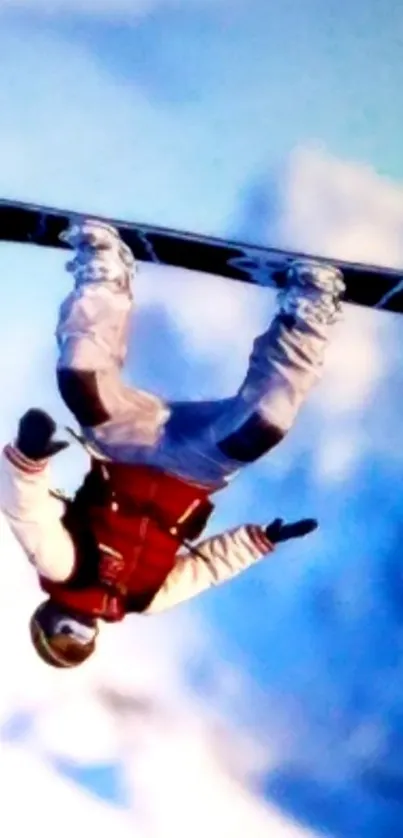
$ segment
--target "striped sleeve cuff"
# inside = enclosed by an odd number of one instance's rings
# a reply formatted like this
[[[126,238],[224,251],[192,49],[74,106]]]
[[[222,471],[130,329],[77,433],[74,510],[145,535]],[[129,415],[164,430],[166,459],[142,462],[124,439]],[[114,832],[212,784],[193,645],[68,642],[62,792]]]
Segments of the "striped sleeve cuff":
[[[3,450],[3,452],[7,460],[18,470],[25,473],[30,474],[40,473],[45,469],[49,459],[31,460],[19,451],[17,447],[11,444],[7,444]]]
[[[253,545],[259,552],[263,554],[275,551],[275,545],[270,541],[262,527],[258,525],[249,524],[245,527],[248,535]]]

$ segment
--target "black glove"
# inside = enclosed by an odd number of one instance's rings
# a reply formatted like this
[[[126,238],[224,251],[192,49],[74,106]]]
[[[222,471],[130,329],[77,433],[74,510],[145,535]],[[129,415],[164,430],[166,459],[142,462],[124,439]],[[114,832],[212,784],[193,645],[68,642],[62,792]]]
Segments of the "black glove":
[[[21,453],[30,460],[39,460],[46,459],[58,453],[68,447],[69,443],[65,441],[57,440],[52,439],[57,427],[53,419],[45,412],[39,409],[34,408],[27,411],[20,420],[16,442],[16,446]]]
[[[315,519],[302,519],[291,524],[284,524],[283,519],[277,518],[268,525],[265,530],[265,533],[273,545],[291,539],[305,536],[318,528],[318,521]]]

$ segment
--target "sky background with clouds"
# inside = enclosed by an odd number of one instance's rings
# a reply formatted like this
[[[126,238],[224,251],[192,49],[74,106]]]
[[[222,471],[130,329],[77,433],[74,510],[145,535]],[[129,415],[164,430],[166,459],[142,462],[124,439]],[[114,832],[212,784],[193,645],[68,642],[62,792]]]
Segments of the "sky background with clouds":
[[[398,836],[402,817],[401,715],[401,476],[403,468],[400,394],[403,381],[401,317],[347,307],[329,352],[324,376],[288,438],[271,456],[241,475],[221,498],[211,531],[243,521],[317,514],[321,530],[302,544],[289,546],[236,582],[149,622],[136,618],[104,631],[97,660],[67,679],[43,669],[29,648],[25,622],[40,596],[33,575],[0,519],[0,558],[4,582],[0,594],[0,664],[3,674],[0,695],[1,778],[4,800],[0,813],[9,835],[20,834],[27,820],[41,821],[43,836],[54,835],[52,812],[44,802],[64,808],[59,830],[67,838],[86,818],[98,834],[114,829],[148,838],[209,834],[239,838],[248,832],[287,838],[326,828],[331,835]],[[403,121],[401,48],[403,11],[389,0],[341,4],[291,0],[268,4],[262,0],[88,0],[84,1],[0,0],[0,195],[199,231],[403,267],[403,167],[400,138]],[[140,266],[127,378],[171,397],[212,397],[231,393],[241,379],[253,336],[264,328],[275,310],[272,291],[153,266]],[[63,423],[69,418],[54,389],[54,329],[58,305],[69,288],[62,253],[1,244],[2,295],[0,322],[1,442],[12,438],[19,415],[38,402]],[[87,465],[81,451],[62,454],[54,466],[55,484],[73,490]]]

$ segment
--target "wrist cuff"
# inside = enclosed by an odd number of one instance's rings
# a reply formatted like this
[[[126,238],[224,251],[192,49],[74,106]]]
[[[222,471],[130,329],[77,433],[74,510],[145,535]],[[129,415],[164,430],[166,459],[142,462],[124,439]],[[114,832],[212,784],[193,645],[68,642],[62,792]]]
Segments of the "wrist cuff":
[[[258,525],[247,525],[246,528],[248,535],[251,540],[254,547],[259,550],[262,554],[266,553],[273,552],[275,548],[275,544],[272,543],[266,534],[264,529]]]
[[[8,443],[3,450],[4,455],[15,468],[22,472],[30,474],[42,472],[45,468],[48,462],[48,458],[37,460],[33,460],[27,457],[14,445]]]

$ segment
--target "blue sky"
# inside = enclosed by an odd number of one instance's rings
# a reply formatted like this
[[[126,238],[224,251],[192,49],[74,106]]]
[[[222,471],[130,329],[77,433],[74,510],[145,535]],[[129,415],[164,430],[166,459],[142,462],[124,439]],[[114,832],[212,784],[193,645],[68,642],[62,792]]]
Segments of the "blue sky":
[[[268,4],[263,2],[153,3],[151,12],[136,16],[127,12],[137,4],[121,4],[87,3],[80,15],[79,4],[54,3],[54,13],[47,12],[47,3],[33,2],[4,3],[0,36],[3,70],[0,86],[6,154],[12,164],[18,149],[7,147],[7,134],[24,133],[24,164],[19,178],[12,171],[3,174],[3,190],[16,196],[68,202],[101,210],[118,211],[163,223],[222,233],[229,226],[239,190],[252,178],[263,174],[298,144],[318,140],[333,154],[373,165],[384,175],[403,177],[399,140],[403,108],[396,94],[402,83],[399,34],[402,30],[402,11],[397,3],[357,2],[341,10],[339,4],[314,1]],[[106,184],[114,178],[120,182],[112,196]],[[112,159],[115,154],[124,160],[122,166]],[[84,118],[78,108],[81,103],[87,112]]]
[[[403,265],[403,175],[400,144],[403,105],[399,104],[403,12],[395,2],[355,2],[342,9],[338,3],[174,0],[89,0],[85,2],[0,0],[0,154],[0,195],[225,235],[237,236],[394,265]],[[354,811],[362,800],[357,775],[372,762],[373,729],[395,767],[399,698],[389,685],[391,667],[397,682],[400,635],[397,556],[402,458],[400,406],[402,320],[387,314],[348,309],[330,350],[324,378],[287,440],[272,456],[243,474],[222,498],[212,528],[282,515],[318,514],[322,527],[309,543],[284,549],[277,560],[257,567],[248,577],[145,626],[128,622],[126,628],[108,633],[97,664],[68,688],[44,673],[30,653],[25,628],[27,613],[39,596],[31,572],[0,523],[2,558],[13,596],[0,592],[0,624],[13,636],[18,655],[6,645],[0,649],[4,680],[0,704],[1,719],[25,741],[28,778],[30,747],[54,773],[43,775],[40,798],[56,771],[95,789],[99,778],[123,765],[106,716],[92,728],[85,704],[100,679],[135,690],[145,684],[165,702],[174,692],[182,710],[189,680],[211,707],[238,723],[245,719],[277,762],[278,774],[261,782],[267,797],[315,826],[324,816],[315,796],[342,793],[346,811]],[[207,397],[232,392],[241,378],[252,339],[274,312],[274,294],[212,278],[188,278],[181,273],[142,265],[135,292],[137,306],[127,374],[140,385],[180,397]],[[63,422],[68,418],[54,390],[54,329],[57,307],[69,287],[61,253],[3,245],[0,250],[2,284],[0,380],[4,396],[0,416],[0,439],[9,440],[24,409],[38,402]],[[55,463],[55,483],[73,489],[86,463],[74,449]],[[383,835],[385,807],[363,797],[361,835],[375,817],[374,836]],[[189,757],[181,744],[172,747],[183,759],[179,782],[184,782]],[[65,720],[69,703],[75,707],[75,722]],[[337,823],[335,834],[348,835],[348,825]],[[56,719],[47,730],[48,702]],[[160,765],[152,744],[149,766]],[[172,807],[169,824],[181,835]],[[331,748],[332,771],[325,770]],[[28,720],[21,734],[18,719]],[[210,753],[209,772],[217,764]],[[302,772],[307,788],[296,781]]]

